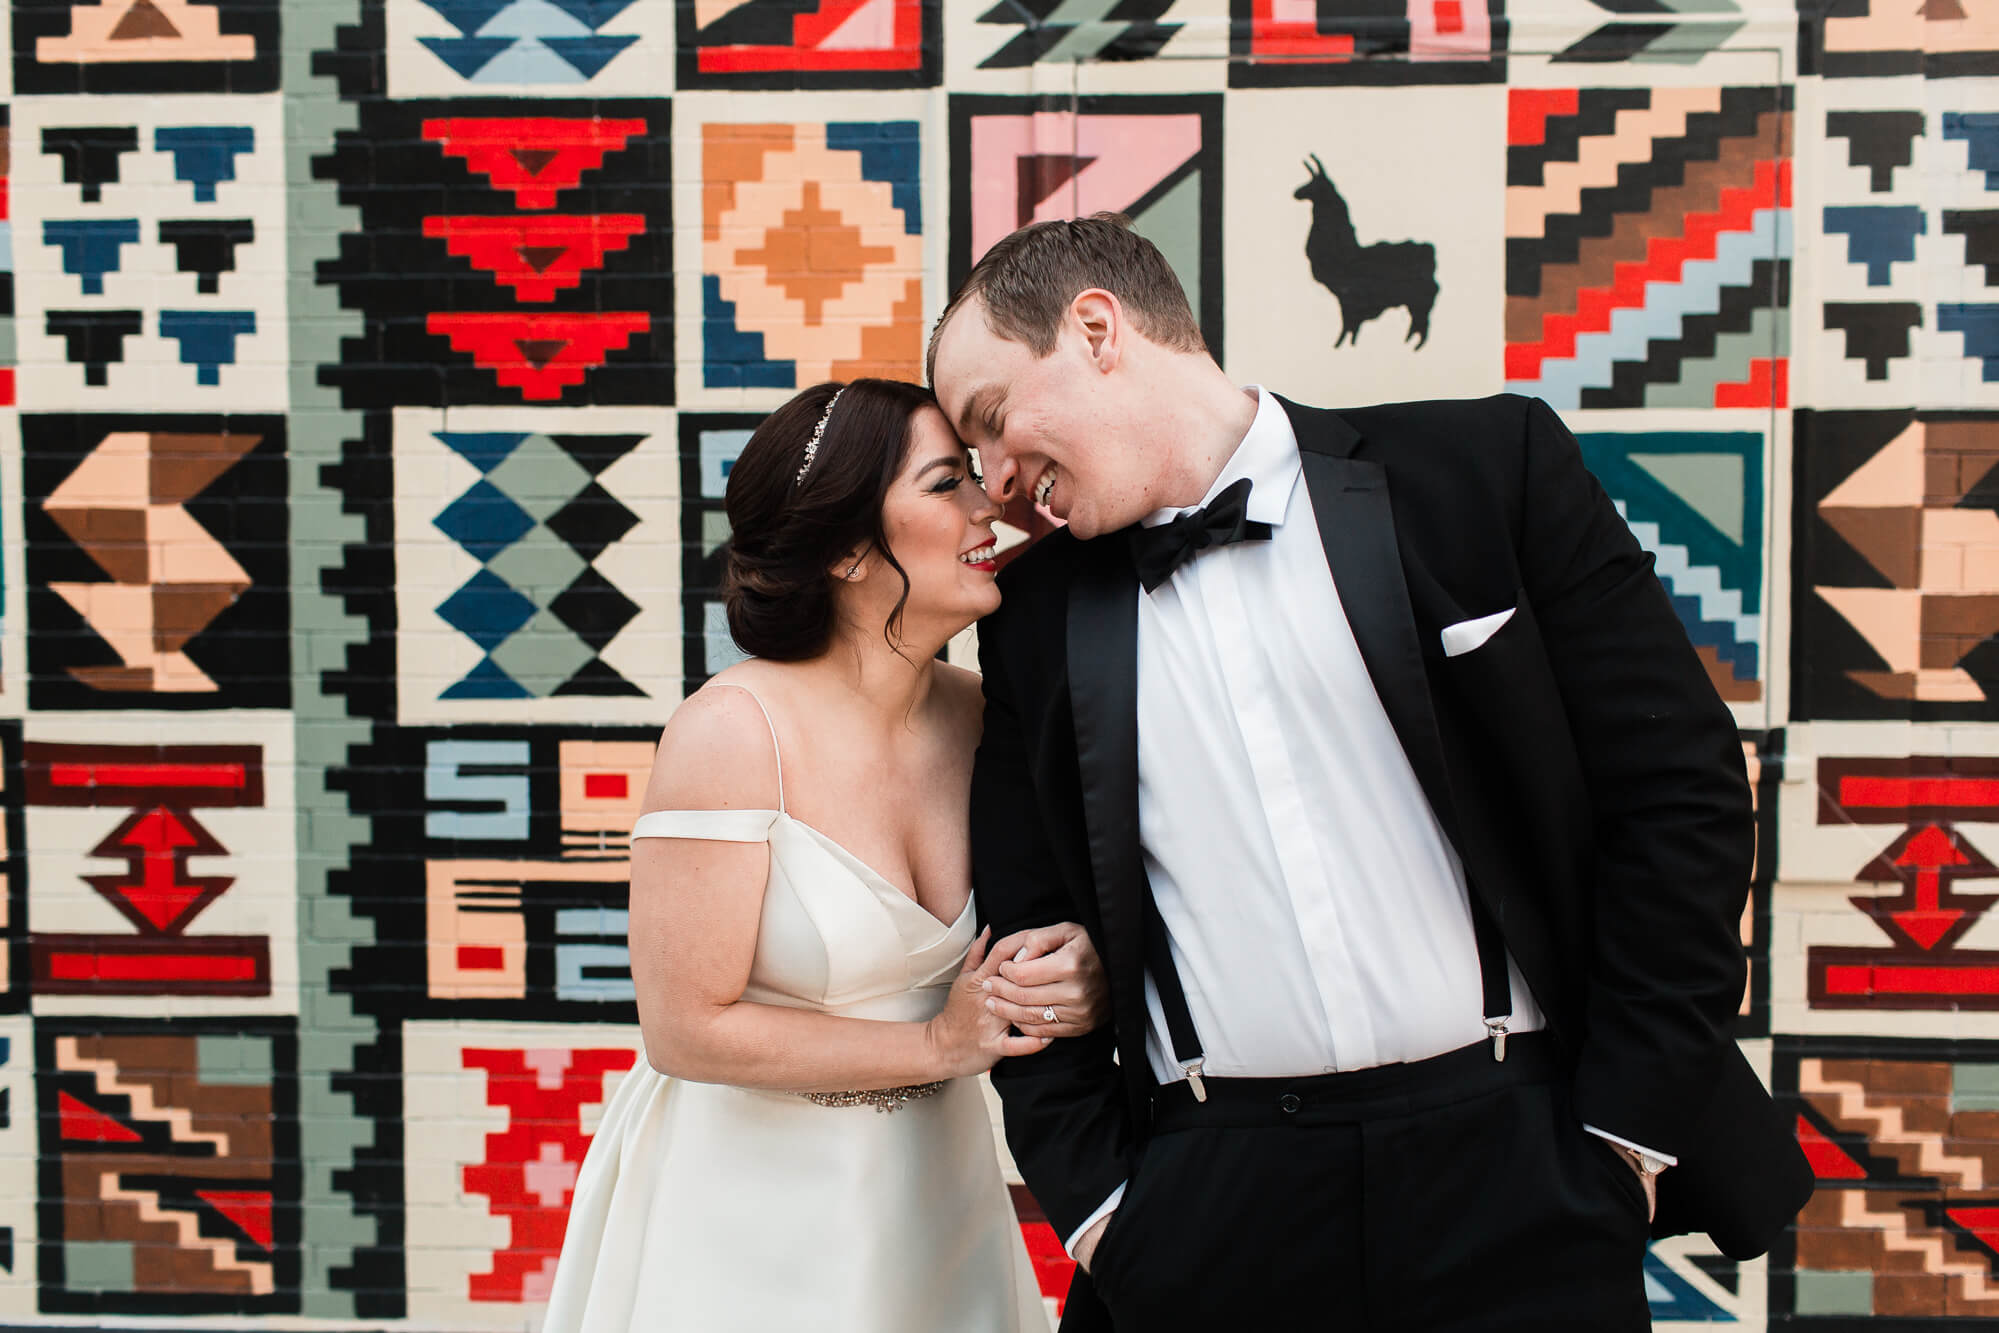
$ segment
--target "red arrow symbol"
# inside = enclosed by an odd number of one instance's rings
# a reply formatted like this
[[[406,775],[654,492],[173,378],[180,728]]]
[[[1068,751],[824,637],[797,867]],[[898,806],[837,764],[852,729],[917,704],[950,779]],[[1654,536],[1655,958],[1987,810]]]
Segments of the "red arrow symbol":
[[[137,924],[142,931],[176,934],[213,898],[234,882],[228,877],[190,877],[185,872],[189,855],[219,855],[227,851],[189,816],[184,818],[165,806],[136,811],[94,849],[94,855],[126,858],[129,868],[122,874],[86,877],[88,882]]]
[[[1894,863],[1897,867],[1915,867],[1914,907],[1890,912],[1890,917],[1914,943],[1924,950],[1930,949],[1966,915],[1962,909],[1941,907],[1942,882],[1941,869],[1947,866],[1961,866],[1972,864],[1942,829],[1932,823],[1911,839]]]

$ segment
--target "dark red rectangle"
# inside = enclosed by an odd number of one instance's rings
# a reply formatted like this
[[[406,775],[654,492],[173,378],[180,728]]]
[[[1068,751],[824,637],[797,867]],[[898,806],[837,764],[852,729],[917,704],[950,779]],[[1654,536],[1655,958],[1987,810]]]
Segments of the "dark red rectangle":
[[[1808,951],[1808,990],[1813,1008],[1868,1008],[1910,1010],[1999,1010],[1999,951],[1945,950],[1929,960],[1905,950],[1822,947]]]
[[[39,935],[30,938],[32,984],[35,994],[268,996],[271,992],[268,941],[263,937],[209,936],[169,938],[129,936]]]
[[[503,969],[505,961],[503,948],[489,946],[460,946],[457,950],[457,966],[462,971],[497,971]]]
[[[1999,779],[1937,776],[1918,777],[1856,776],[1840,778],[1840,803],[1849,807],[1862,808],[1999,807]]]
[[[136,807],[151,803],[186,809],[201,807],[255,807],[263,805],[262,748],[254,745],[145,745],[28,743],[23,748],[23,771],[28,805],[95,807]]]
[[[625,800],[629,793],[629,781],[627,775],[620,773],[589,773],[584,776],[584,796],[589,799]]]

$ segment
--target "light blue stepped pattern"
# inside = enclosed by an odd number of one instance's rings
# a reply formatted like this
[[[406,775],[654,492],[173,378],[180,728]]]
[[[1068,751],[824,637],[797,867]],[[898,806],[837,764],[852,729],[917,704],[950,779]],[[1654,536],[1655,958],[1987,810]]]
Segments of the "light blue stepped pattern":
[[[1790,209],[1758,209],[1751,230],[1726,232],[1718,236],[1715,259],[1686,262],[1677,282],[1649,282],[1643,305],[1614,311],[1609,331],[1578,336],[1573,358],[1549,358],[1542,363],[1540,379],[1507,382],[1506,391],[1541,397],[1558,410],[1579,409],[1584,388],[1611,388],[1617,363],[1645,362],[1650,341],[1679,341],[1689,317],[1719,314],[1723,289],[1749,286],[1757,261],[1789,259],[1793,253],[1793,229]]]
[[[421,37],[419,42],[463,79],[480,84],[575,85],[587,84],[640,39],[634,34],[603,34],[600,28],[630,6],[631,0],[424,0],[459,31],[458,37]]]
[[[1723,573],[1717,566],[1694,563],[1686,545],[1665,541],[1660,524],[1631,519],[1626,502],[1614,502],[1642,547],[1655,555],[1655,571],[1666,588],[1694,643],[1716,646],[1722,657],[1735,665],[1741,678],[1755,678],[1763,635],[1761,615],[1743,611],[1743,592],[1723,585]]]

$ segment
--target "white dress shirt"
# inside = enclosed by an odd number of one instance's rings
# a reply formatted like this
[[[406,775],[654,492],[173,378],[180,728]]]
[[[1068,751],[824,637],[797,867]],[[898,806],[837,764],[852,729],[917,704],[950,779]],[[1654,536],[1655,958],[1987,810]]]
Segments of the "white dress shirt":
[[[1486,1039],[1482,984],[1463,865],[1441,829],[1378,696],[1330,577],[1291,422],[1272,394],[1252,387],[1258,401],[1254,423],[1202,503],[1245,476],[1253,481],[1246,516],[1272,526],[1273,537],[1203,551],[1139,601],[1137,638],[1138,808],[1142,858],[1205,1055],[1205,1077],[1307,1076],[1424,1059]],[[1148,1059],[1160,1083],[1182,1079],[1155,986],[1147,974]],[[1509,957],[1513,1034],[1543,1027],[1543,1016]],[[1122,1199],[1122,1185],[1068,1239],[1070,1245]],[[1143,520],[1154,527],[1182,512],[1168,508]]]

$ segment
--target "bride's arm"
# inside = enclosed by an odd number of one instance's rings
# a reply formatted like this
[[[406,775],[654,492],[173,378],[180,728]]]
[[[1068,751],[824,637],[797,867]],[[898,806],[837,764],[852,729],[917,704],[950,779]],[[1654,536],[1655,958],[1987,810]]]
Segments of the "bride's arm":
[[[660,1072],[695,1081],[796,1092],[832,1092],[902,1086],[982,1072],[1004,1055],[1032,1054],[1048,1044],[1041,1038],[1008,1036],[1008,1023],[988,1010],[982,942],[975,946],[943,1012],[928,1022],[887,1022],[848,1018],[742,1000],[755,951],[769,860],[767,844],[647,838],[633,848],[630,912],[630,956],[647,1059]],[[696,695],[681,706],[662,738],[645,801],[645,809],[768,809],[776,806],[776,769],[763,719],[748,697],[732,690]]]

